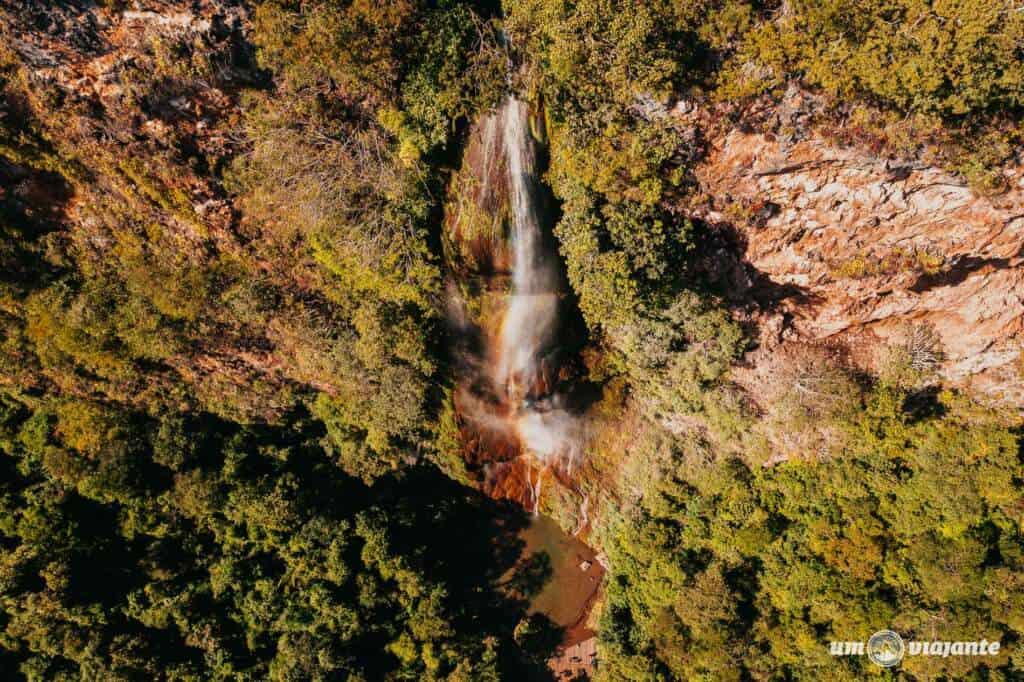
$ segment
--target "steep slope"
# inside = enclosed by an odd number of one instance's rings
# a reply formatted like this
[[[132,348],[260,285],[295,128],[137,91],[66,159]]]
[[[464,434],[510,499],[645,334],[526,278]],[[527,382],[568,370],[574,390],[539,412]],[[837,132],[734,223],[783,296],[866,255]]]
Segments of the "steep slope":
[[[847,354],[862,368],[876,374],[884,347],[918,342],[944,380],[1004,405],[1024,407],[1024,166],[1011,165],[1003,169],[1006,191],[992,196],[981,195],[960,177],[928,163],[875,156],[866,144],[841,146],[806,122],[822,101],[794,89],[770,111],[760,130],[745,126],[722,129],[709,140],[711,150],[694,171],[709,202],[697,214],[719,231],[732,249],[719,263],[710,255],[706,266],[725,288],[729,300],[756,302],[759,348],[747,359],[755,367],[785,343],[824,343]]]

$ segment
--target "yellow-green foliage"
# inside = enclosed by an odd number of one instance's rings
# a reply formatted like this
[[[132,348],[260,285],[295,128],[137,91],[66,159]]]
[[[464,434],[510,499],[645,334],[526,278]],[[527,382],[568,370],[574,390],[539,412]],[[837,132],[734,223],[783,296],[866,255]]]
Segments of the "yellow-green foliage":
[[[497,591],[492,580],[510,567],[514,554],[495,565],[492,542],[498,519],[491,509],[433,471],[371,490],[341,472],[317,443],[323,430],[303,417],[274,429],[243,427],[204,415],[165,413],[158,419],[85,400],[63,400],[34,410],[0,398],[0,536],[6,549],[0,557],[3,628],[0,658],[5,670],[31,680],[79,677],[88,670],[105,679],[173,677],[188,680],[255,677],[268,680],[325,679],[443,679],[490,682],[524,677],[515,660],[500,660],[496,651],[514,650],[513,628],[526,609]]]
[[[434,436],[431,445],[431,452],[427,455],[443,473],[450,478],[464,485],[470,485],[469,473],[463,456],[461,436],[458,422],[458,418],[454,405],[451,389],[445,391],[443,405],[437,417]]]
[[[130,181],[136,190],[156,205],[171,214],[179,216],[190,222],[196,222],[196,217],[192,204],[184,190],[178,187],[170,186],[160,179],[152,177],[141,160],[135,159],[122,160],[117,166],[126,179]]]
[[[663,0],[638,4],[619,0],[587,0],[571,3],[548,0],[512,0],[503,3],[507,16],[506,23],[517,49],[523,51],[543,77],[574,86],[569,97],[592,104],[608,100],[618,104],[631,104],[637,95],[663,96],[670,93],[673,85],[683,74],[689,45],[680,44],[690,26],[693,4]]]
[[[88,457],[96,457],[110,440],[114,440],[121,435],[117,430],[119,426],[115,417],[112,413],[98,405],[80,401],[69,401],[59,404],[56,410],[57,421],[54,432],[66,446]]]
[[[579,124],[575,120],[563,127],[556,126],[552,140],[553,183],[557,186],[571,178],[600,193],[613,203],[628,201],[647,207],[655,206],[682,181],[683,168],[666,166],[678,146],[677,132],[667,121],[642,122],[626,119],[610,121],[599,130],[575,127]]]
[[[419,162],[394,158],[394,149],[379,129],[372,129],[347,137],[333,137],[330,130],[310,124],[305,131],[277,126],[281,112],[268,100],[252,121],[254,152],[238,170],[239,199],[253,219],[260,221],[267,244],[297,244],[320,270],[319,289],[334,306],[345,329],[334,338],[353,345],[340,353],[347,358],[344,374],[316,377],[314,381],[337,387],[340,392],[332,397],[322,396],[315,404],[345,467],[366,477],[385,472],[401,460],[396,448],[414,441],[422,425],[426,379],[434,370],[426,349],[426,332],[435,313],[431,302],[439,289],[439,270],[426,243],[425,219],[431,203],[421,184],[425,170]]]
[[[653,483],[640,508],[623,516],[604,535],[612,568],[601,631],[604,679],[737,679],[780,674],[792,679],[865,679],[873,666],[862,657],[835,658],[828,654],[827,641],[863,639],[888,624],[906,637],[958,640],[985,637],[991,641],[1017,638],[1024,624],[1013,613],[1022,600],[994,586],[1022,580],[1021,521],[1013,480],[1022,473],[1017,438],[1001,418],[949,393],[939,396],[939,410],[924,418],[903,412],[907,393],[883,383],[866,398],[865,409],[850,411],[841,456],[822,462],[792,462],[768,468],[750,468],[735,460],[707,461],[692,445],[680,447],[672,472],[661,482]],[[961,680],[981,666],[1006,666],[1006,653],[985,662],[975,658],[907,659],[902,666],[916,676],[943,675]],[[937,609],[945,614],[941,622],[931,617]]]
[[[282,2],[260,2],[255,12],[255,29],[262,63],[280,73],[299,87],[316,81],[324,75],[334,78],[347,90],[358,96],[383,98],[394,93],[404,50],[408,49],[415,24],[417,8],[416,3],[408,0],[380,4],[367,2],[318,4],[303,11],[296,11],[294,3]]]
[[[436,288],[439,273],[424,242],[426,233],[423,221],[428,212],[430,197],[423,195],[423,165],[394,164],[388,143],[379,130],[369,130],[339,140],[329,135],[332,131],[311,126],[302,131],[281,121],[282,113],[268,100],[252,121],[253,153],[238,170],[237,181],[244,191],[241,201],[253,219],[265,222],[265,231],[285,239],[296,233],[304,236],[311,256],[338,280],[334,295],[347,298],[355,291],[371,291],[396,303],[413,302],[426,308],[425,294]]]
[[[679,297],[671,306],[655,315],[639,317],[619,332],[617,342],[637,387],[654,406],[654,412],[664,416],[701,410],[711,388],[721,380],[745,345],[744,337],[740,329],[724,311],[714,309],[691,293]]]
[[[995,196],[1008,190],[1008,183],[1003,171],[1019,148],[1022,139],[1020,127],[1004,126],[981,131],[971,137],[970,141],[957,149],[948,165],[954,171],[959,173],[977,193],[983,196]]]
[[[907,272],[934,275],[942,271],[946,264],[944,255],[928,250],[909,249],[901,247],[879,255],[858,255],[832,265],[830,269],[832,276],[838,279],[861,279],[870,277],[898,275]]]
[[[150,46],[153,54],[155,68],[151,76],[157,78],[165,78],[190,83],[197,81],[211,83],[216,81],[215,66],[207,53],[203,51],[202,44],[190,44],[182,40],[172,40],[165,34],[157,34],[151,40]]]
[[[794,0],[743,35],[741,44],[722,74],[721,96],[728,97],[752,93],[783,84],[793,74],[840,97],[867,97],[906,111],[934,112],[946,116],[957,116],[1024,104],[1024,74],[1020,44],[1024,36],[1024,18],[1015,3],[1005,0]]]
[[[65,287],[56,287],[30,296],[26,303],[26,335],[36,344],[36,351],[44,365],[63,368],[67,360],[101,376],[124,381],[133,375],[132,367],[108,322],[109,316],[112,312],[110,300],[102,290],[92,289],[77,297]]]
[[[413,0],[379,3],[360,1],[348,3],[319,3],[296,7],[294,3],[274,0],[258,4],[255,15],[256,37],[261,62],[298,89],[331,81],[337,84],[346,99],[363,102],[379,112],[380,122],[400,139],[401,158],[408,163],[448,138],[457,119],[496,101],[504,86],[505,61],[491,24],[470,5],[456,2],[437,8]]]

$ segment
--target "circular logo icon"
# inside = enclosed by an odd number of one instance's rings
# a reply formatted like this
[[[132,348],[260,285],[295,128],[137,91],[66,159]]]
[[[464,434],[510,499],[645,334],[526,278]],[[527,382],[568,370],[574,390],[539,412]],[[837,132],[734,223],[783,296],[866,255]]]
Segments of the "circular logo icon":
[[[882,630],[875,633],[869,638],[866,649],[869,659],[877,665],[888,668],[897,665],[903,658],[905,651],[904,642],[898,634],[890,630]]]

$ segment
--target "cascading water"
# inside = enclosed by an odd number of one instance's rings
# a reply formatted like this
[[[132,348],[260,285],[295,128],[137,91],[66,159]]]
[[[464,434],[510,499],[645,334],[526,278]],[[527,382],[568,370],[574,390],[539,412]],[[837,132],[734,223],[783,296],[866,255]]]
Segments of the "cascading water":
[[[507,158],[513,221],[513,264],[512,291],[501,329],[496,379],[512,406],[516,430],[525,449],[547,464],[554,458],[567,458],[569,467],[576,454],[578,423],[562,406],[564,398],[555,388],[559,368],[554,346],[557,339],[561,293],[558,263],[546,247],[541,225],[541,202],[538,189],[539,181],[536,165],[536,149],[530,130],[529,113],[525,103],[510,97],[500,112]]]
[[[472,186],[474,200],[485,212],[500,204],[508,207],[494,215],[504,215],[509,228],[507,261],[497,256],[493,260],[508,263],[512,283],[496,317],[501,323],[471,334],[464,303],[453,293],[448,319],[461,337],[482,339],[483,348],[463,359],[464,375],[468,375],[457,396],[461,414],[471,420],[481,432],[492,434],[489,442],[511,443],[530,469],[524,474],[525,498],[537,512],[544,472],[551,467],[570,474],[578,455],[582,429],[580,419],[568,411],[566,393],[562,382],[564,350],[562,346],[564,321],[559,318],[567,292],[556,251],[544,231],[546,217],[544,191],[539,178],[538,148],[531,131],[530,110],[524,102],[510,96],[497,112],[479,122],[477,150],[471,154],[480,175]]]
[[[547,392],[542,352],[552,336],[558,314],[557,270],[544,250],[537,198],[534,186],[536,176],[534,148],[530,137],[528,113],[524,104],[511,98],[500,112],[507,158],[513,221],[512,241],[514,258],[511,296],[501,331],[497,378],[511,399],[530,400]]]

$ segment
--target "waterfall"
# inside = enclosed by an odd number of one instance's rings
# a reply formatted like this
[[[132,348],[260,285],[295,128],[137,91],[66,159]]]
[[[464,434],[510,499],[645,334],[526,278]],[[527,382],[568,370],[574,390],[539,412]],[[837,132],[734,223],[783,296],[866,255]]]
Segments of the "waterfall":
[[[553,341],[558,315],[558,278],[557,265],[545,250],[541,224],[541,214],[536,169],[536,152],[529,126],[529,113],[525,104],[511,97],[500,112],[508,167],[513,224],[511,239],[513,247],[512,291],[500,336],[499,364],[497,374],[499,385],[506,393],[514,406],[529,405],[551,393],[551,373],[558,368],[545,367],[544,349]]]
[[[549,228],[545,192],[540,177],[539,147],[531,132],[531,115],[527,104],[510,96],[497,111],[481,119],[464,155],[479,182],[467,185],[462,197],[474,203],[474,208],[501,226],[508,219],[508,241],[496,248],[491,262],[506,263],[510,270],[499,270],[491,286],[503,295],[491,314],[478,326],[456,286],[448,288],[448,321],[456,339],[454,350],[463,374],[455,397],[460,415],[472,423],[475,430],[471,442],[483,459],[514,453],[525,470],[523,504],[539,511],[543,475],[551,467],[570,477],[583,442],[583,419],[569,411],[568,378],[572,375],[571,367],[564,367],[566,322],[560,319],[568,292]],[[501,485],[497,479],[487,485]],[[510,283],[503,277],[509,271]]]
[[[589,495],[584,493],[580,508],[580,517],[578,521],[576,529],[572,533],[573,536],[578,536],[586,527],[589,522],[588,510],[589,506]]]
[[[579,438],[579,421],[563,408],[564,397],[557,392],[555,386],[559,369],[553,349],[557,341],[560,288],[559,266],[555,256],[547,247],[542,230],[542,206],[537,169],[537,151],[530,129],[529,112],[525,103],[510,97],[500,112],[508,169],[513,222],[511,239],[513,247],[512,289],[500,334],[497,382],[511,404],[519,437],[525,449],[549,465],[555,457],[564,458],[571,467]]]
[[[538,469],[536,483],[534,484],[533,491],[534,506],[533,513],[535,517],[539,514],[540,506],[540,499],[543,469]]]

